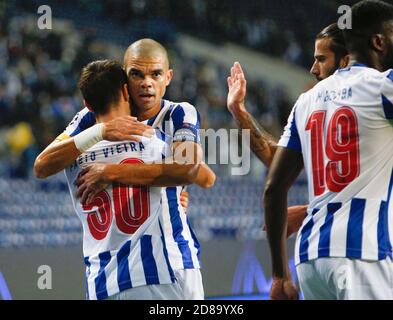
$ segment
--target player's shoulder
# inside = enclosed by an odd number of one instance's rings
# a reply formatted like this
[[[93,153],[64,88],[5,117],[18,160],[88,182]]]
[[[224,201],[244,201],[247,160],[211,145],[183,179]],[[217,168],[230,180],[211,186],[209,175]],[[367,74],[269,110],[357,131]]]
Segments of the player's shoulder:
[[[179,102],[167,101],[167,103],[170,103],[170,107],[167,113],[167,117],[165,118],[169,118],[174,122],[179,123],[183,122],[198,123],[200,120],[200,116],[195,106],[188,102]]]
[[[186,113],[191,112],[195,112],[197,111],[195,107],[195,106],[188,102],[177,102],[166,100],[166,103],[170,104],[172,113],[176,111],[176,112],[180,112],[182,111]]]
[[[88,108],[84,107],[82,110],[78,111],[72,120],[69,124],[69,126],[76,124],[76,125],[95,119],[95,117],[94,113],[89,110]]]
[[[94,113],[89,110],[89,109],[85,107],[76,114],[72,120],[68,125],[65,130],[65,134],[66,133],[70,136],[71,136],[75,135],[84,130],[90,127],[95,124],[96,121]]]
[[[390,69],[382,73],[383,78],[387,79],[389,81],[393,82],[393,69]]]
[[[350,80],[358,84],[370,85],[374,85],[378,86],[389,76],[389,71],[382,72],[374,68],[371,68],[367,66],[359,64],[357,64],[345,69],[341,69],[337,70],[335,74],[337,78],[341,77],[342,78],[346,77]]]

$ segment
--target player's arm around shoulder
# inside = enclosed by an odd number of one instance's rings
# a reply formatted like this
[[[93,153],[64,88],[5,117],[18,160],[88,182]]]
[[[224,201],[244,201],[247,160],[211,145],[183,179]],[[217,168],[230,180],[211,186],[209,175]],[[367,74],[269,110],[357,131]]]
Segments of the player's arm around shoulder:
[[[210,188],[214,185],[216,177],[213,171],[203,161],[203,151],[200,142],[200,116],[196,108],[189,103],[183,102],[176,107],[171,116],[173,123],[173,142],[172,147],[174,162],[183,166],[188,166],[189,170],[187,171],[188,181],[189,184],[196,184],[203,188]]]
[[[215,184],[216,176],[212,169],[205,163],[202,161],[203,157],[203,151],[200,145],[194,142],[190,141],[185,141],[183,142],[175,142],[173,146],[173,157],[174,163],[181,166],[185,168],[185,184],[194,184],[194,183],[203,188],[211,188]]]
[[[39,154],[35,160],[34,167],[34,173],[37,178],[42,179],[46,178],[52,175],[57,173],[66,167],[72,164],[75,160],[81,153],[76,147],[74,141],[64,134],[59,136],[51,143]]]
[[[61,171],[74,162],[78,156],[90,148],[101,140],[116,141],[120,141],[129,140],[137,142],[141,140],[136,136],[149,136],[153,133],[151,127],[138,122],[136,118],[129,116],[125,116],[119,117],[105,123],[95,124],[93,122],[88,124],[86,128],[78,124],[80,133],[72,137],[72,132],[68,129],[75,126],[75,121],[79,120],[77,115],[64,132],[60,135],[39,154],[36,159],[34,165],[34,173],[36,177],[41,179],[46,178]]]

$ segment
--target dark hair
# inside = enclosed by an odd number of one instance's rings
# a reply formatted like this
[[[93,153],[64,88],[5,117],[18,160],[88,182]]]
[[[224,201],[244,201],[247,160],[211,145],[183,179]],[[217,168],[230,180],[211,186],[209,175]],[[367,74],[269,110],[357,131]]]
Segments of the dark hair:
[[[333,23],[325,28],[316,36],[316,40],[323,39],[327,39],[327,38],[331,39],[330,48],[330,49],[335,55],[336,60],[338,61],[347,55],[348,55],[348,51],[346,45],[344,37],[344,35],[341,29],[339,28],[337,23]]]
[[[393,21],[393,6],[385,2],[377,0],[364,0],[352,6],[352,29],[344,29],[343,31],[347,46],[349,51],[354,52],[362,51],[370,46],[370,39],[372,35],[383,32],[385,23],[391,20]]]
[[[107,113],[110,105],[117,102],[120,97],[121,88],[129,82],[126,73],[119,62],[111,60],[98,60],[90,63],[82,69],[81,75],[78,83],[78,87],[80,90],[84,99],[93,112],[99,115]]]

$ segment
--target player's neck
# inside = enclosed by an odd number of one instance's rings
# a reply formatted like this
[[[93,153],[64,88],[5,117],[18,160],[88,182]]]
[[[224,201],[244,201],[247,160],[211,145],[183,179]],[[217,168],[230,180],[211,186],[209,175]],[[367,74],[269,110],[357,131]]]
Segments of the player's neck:
[[[377,69],[379,71],[385,71],[385,70],[380,60],[378,57],[370,53],[358,54],[360,53],[353,53],[352,55],[351,53],[350,66],[354,63],[358,63],[363,64],[371,68]]]
[[[108,112],[104,115],[99,115],[96,117],[97,123],[103,123],[108,122],[118,117],[130,115],[130,110],[129,106],[124,104],[119,104],[121,105],[115,105],[110,107]]]
[[[161,109],[161,102],[155,106],[150,108],[146,110],[143,109],[143,107],[138,109],[137,115],[138,121],[144,121],[149,119],[153,117],[158,114]]]

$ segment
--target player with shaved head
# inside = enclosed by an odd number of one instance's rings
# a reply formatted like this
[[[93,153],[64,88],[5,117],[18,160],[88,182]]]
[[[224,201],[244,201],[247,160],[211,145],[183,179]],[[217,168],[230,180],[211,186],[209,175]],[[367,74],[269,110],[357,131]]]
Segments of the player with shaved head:
[[[200,246],[181,204],[181,192],[186,184],[197,183],[205,188],[214,185],[215,175],[202,161],[202,149],[200,145],[200,117],[194,106],[185,102],[174,102],[163,99],[166,89],[173,77],[166,49],[159,43],[151,39],[142,39],[130,45],[124,54],[124,69],[128,78],[131,104],[131,114],[138,119],[125,116],[114,119],[98,127],[94,115],[89,109],[89,105],[77,114],[61,136],[36,159],[35,170],[37,176],[43,177],[56,173],[72,163],[81,153],[78,148],[90,147],[104,138],[105,140],[120,141],[132,139],[138,141],[138,136],[149,127],[155,128],[155,135],[164,142],[169,150],[174,163],[179,166],[184,174],[175,174],[165,163],[152,170],[146,170],[146,164],[136,163],[108,164],[97,163],[89,165],[77,181],[78,193],[82,203],[88,204],[110,183],[120,183],[126,185],[164,186],[161,196],[160,226],[164,235],[168,261],[182,290],[184,299],[205,299],[200,268]],[[112,298],[127,297],[119,291]],[[165,265],[157,265],[158,270],[168,267]],[[73,141],[68,141],[70,137],[77,141],[78,145]],[[103,265],[106,261],[98,261],[98,265]]]

